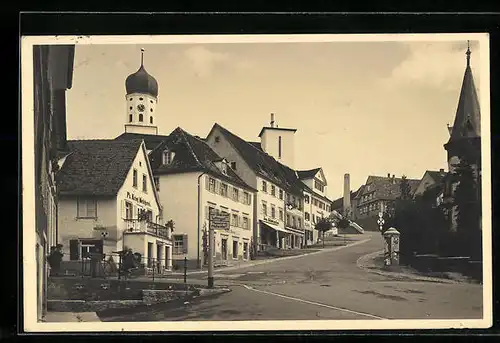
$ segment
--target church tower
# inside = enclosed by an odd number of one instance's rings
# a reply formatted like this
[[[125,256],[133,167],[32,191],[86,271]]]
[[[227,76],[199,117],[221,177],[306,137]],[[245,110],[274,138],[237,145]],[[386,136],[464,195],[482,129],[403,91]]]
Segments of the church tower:
[[[447,152],[449,173],[445,186],[444,198],[446,203],[450,204],[449,211],[450,229],[455,232],[457,228],[457,217],[458,209],[453,204],[454,195],[458,185],[457,181],[453,177],[456,170],[456,166],[462,161],[466,161],[471,166],[480,190],[481,180],[481,143],[480,120],[480,108],[479,101],[470,64],[471,51],[469,45],[466,54],[466,67],[454,122],[452,127],[448,127],[450,137],[444,147]],[[481,199],[480,194],[478,194],[478,199]]]
[[[134,73],[128,76],[125,83],[126,89],[126,116],[125,133],[132,133],[158,135],[158,130],[156,123],[156,110],[158,98],[158,84],[155,78],[148,74],[144,66],[144,49],[141,49],[141,64],[139,69]]]

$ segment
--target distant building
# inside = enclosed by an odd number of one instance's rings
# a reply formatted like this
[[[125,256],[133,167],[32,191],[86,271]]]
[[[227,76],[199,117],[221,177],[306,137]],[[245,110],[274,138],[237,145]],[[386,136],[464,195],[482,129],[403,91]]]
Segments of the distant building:
[[[61,168],[58,175],[60,196],[59,202],[58,221],[59,229],[58,240],[63,246],[65,253],[64,259],[66,269],[80,268],[82,260],[88,259],[90,254],[95,252],[110,255],[129,247],[135,253],[140,253],[147,268],[156,268],[157,274],[170,269],[172,265],[172,244],[171,229],[164,226],[167,219],[163,215],[158,194],[155,188],[152,171],[147,156],[145,144],[142,140],[121,141],[113,140],[83,140],[68,142],[69,153],[61,163]]]
[[[422,195],[431,187],[435,187],[441,185],[446,175],[446,173],[443,168],[438,171],[431,171],[427,170],[424,174],[420,182],[415,191],[414,196],[418,196]]]
[[[35,45],[33,49],[34,73],[34,125],[35,199],[35,214],[36,246],[34,246],[36,259],[37,319],[41,320],[46,311],[47,283],[48,271],[47,258],[51,248],[57,245],[57,208],[58,204],[56,175],[58,166],[57,160],[66,150],[66,90],[72,87],[74,55],[75,45]]]

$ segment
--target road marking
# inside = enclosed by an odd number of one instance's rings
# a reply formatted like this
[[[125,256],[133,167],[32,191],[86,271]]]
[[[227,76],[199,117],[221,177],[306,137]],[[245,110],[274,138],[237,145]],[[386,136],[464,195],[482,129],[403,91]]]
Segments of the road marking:
[[[366,313],[350,310],[325,304],[306,300],[288,296],[277,293],[261,290],[256,289],[250,286],[243,284],[240,285],[251,291],[262,293],[279,297],[300,302],[305,303],[312,305],[323,307],[336,310],[350,313],[382,320],[387,320],[387,318],[377,316]]]

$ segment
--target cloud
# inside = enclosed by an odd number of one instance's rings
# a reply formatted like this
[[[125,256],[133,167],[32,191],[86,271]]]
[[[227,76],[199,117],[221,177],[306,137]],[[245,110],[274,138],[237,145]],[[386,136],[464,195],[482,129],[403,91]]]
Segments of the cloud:
[[[391,74],[388,77],[381,80],[381,86],[395,89],[408,86],[422,87],[446,91],[456,90],[457,86],[461,84],[462,79],[465,68],[466,59],[465,52],[467,47],[467,43],[427,43],[407,43],[409,53],[408,57],[392,70]],[[471,48],[473,52],[471,65],[476,82],[476,88],[479,83],[479,71],[477,67],[479,63],[477,44],[471,44]]]
[[[229,56],[223,53],[211,51],[211,50],[203,46],[195,46],[188,49],[184,52],[193,69],[196,74],[201,77],[207,77],[211,75],[214,69],[218,64],[226,62],[229,60]]]

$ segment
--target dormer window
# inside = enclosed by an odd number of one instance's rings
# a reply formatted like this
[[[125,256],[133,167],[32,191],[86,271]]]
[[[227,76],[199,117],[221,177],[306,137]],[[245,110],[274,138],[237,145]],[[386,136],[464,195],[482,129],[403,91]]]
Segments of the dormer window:
[[[175,155],[175,153],[167,149],[163,151],[162,160],[162,164],[167,165],[171,164],[173,159]]]
[[[220,136],[216,136],[215,138],[215,142],[218,143],[220,142]]]
[[[234,170],[236,170],[236,162],[232,161],[234,162],[231,162],[231,168]]]
[[[227,164],[223,161],[221,164],[221,170],[223,174],[227,174]]]

